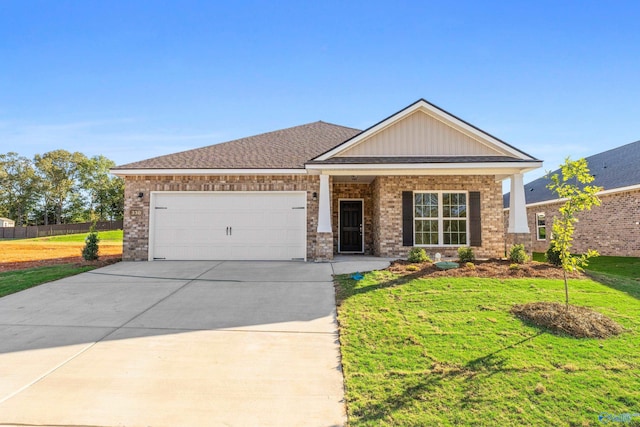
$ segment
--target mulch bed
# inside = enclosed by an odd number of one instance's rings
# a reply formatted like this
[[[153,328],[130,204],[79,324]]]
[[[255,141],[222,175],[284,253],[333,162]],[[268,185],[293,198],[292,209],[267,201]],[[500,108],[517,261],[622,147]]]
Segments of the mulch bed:
[[[0,264],[0,272],[22,270],[31,268],[49,266],[67,264],[72,264],[79,267],[82,266],[90,266],[101,267],[121,261],[122,257],[121,255],[105,255],[100,257],[98,261],[85,261],[81,256],[58,258],[34,261],[6,262]]]
[[[402,260],[392,262],[388,270],[394,273],[402,275],[410,275],[416,278],[425,277],[472,277],[495,278],[527,278],[525,277],[559,279],[563,279],[563,270],[550,264],[537,262],[534,261],[518,265],[518,269],[510,269],[512,263],[506,260],[478,260],[473,262],[473,267],[467,267],[464,263],[460,263],[460,268],[448,270],[442,270],[432,263],[412,263]],[[567,276],[573,278],[585,277],[578,273],[572,273]]]
[[[606,338],[617,335],[623,332],[624,328],[609,318],[588,308],[569,305],[568,307],[563,304],[555,302],[535,302],[531,303],[514,305],[511,309],[511,313],[522,319],[533,323],[538,326],[542,326],[550,329],[555,332],[565,333],[577,338]]]

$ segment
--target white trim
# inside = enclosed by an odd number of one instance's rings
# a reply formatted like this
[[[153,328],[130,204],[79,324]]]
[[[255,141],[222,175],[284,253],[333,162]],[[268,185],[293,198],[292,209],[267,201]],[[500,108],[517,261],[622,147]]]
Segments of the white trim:
[[[110,169],[110,173],[117,176],[191,176],[214,175],[292,175],[307,174],[306,169],[183,169],[179,168],[175,169],[156,169],[148,168],[146,169]]]
[[[338,253],[351,254],[361,254],[365,252],[365,241],[364,237],[365,233],[364,226],[364,198],[338,198],[338,222],[337,226],[338,236]],[[361,208],[362,240],[361,244],[362,250],[360,251],[340,251],[341,243],[341,210],[340,203],[343,201],[360,201],[362,209]]]
[[[417,111],[421,111],[483,144],[503,152],[509,153],[520,159],[527,160],[532,160],[534,159],[501,141],[473,127],[468,124],[423,100],[417,102],[356,136],[350,140],[319,156],[314,160],[326,160],[339,154],[360,143],[393,124],[412,114]]]
[[[545,212],[536,212],[535,215],[536,238],[536,241],[546,241],[546,230],[546,216]],[[539,217],[540,215],[544,216],[545,220],[545,224],[541,226],[539,223]],[[540,239],[540,231],[541,227],[545,229],[545,237],[544,239]]]
[[[161,194],[198,195],[234,194],[297,194],[304,195],[306,220],[308,221],[309,209],[308,211],[307,192],[305,191],[150,191],[149,216],[148,241],[148,261],[154,261],[153,252],[154,244],[154,222],[156,195]],[[305,250],[304,255],[304,261],[307,262],[308,242],[308,231],[305,225],[304,238],[304,246]]]
[[[412,210],[413,232],[412,236],[413,246],[418,247],[424,247],[428,248],[439,247],[451,248],[469,246],[470,244],[470,229],[469,204],[469,191],[465,190],[413,190]],[[438,244],[415,244],[415,238],[416,233],[415,226],[416,219],[415,214],[415,193],[433,193],[438,194],[438,218],[436,219],[438,222]],[[445,219],[443,215],[442,193],[457,194],[466,194],[466,216],[463,218],[458,218],[446,217],[450,220],[465,220],[466,224],[466,244],[444,244],[444,228],[443,223]],[[433,220],[433,218],[421,218],[424,219],[428,219]]]
[[[332,233],[331,208],[331,195],[330,182],[329,184],[330,176],[328,175],[320,175],[319,191],[318,198],[318,219],[317,232],[322,233]]]
[[[595,194],[598,196],[603,196],[632,191],[640,190],[640,184],[630,185],[632,186],[620,187],[601,191]],[[526,205],[527,208],[543,206],[548,204],[563,203],[569,199],[565,198],[558,198],[539,202],[531,203]],[[509,210],[509,207],[504,207],[503,211]]]
[[[358,172],[364,172],[370,175],[396,175],[400,174],[405,175],[480,174],[504,174],[523,173],[537,169],[543,164],[540,160],[536,162],[482,162],[474,163],[470,162],[464,163],[429,163],[395,164],[391,163],[383,164],[307,164],[306,168],[310,171],[320,170],[335,175],[352,175]]]

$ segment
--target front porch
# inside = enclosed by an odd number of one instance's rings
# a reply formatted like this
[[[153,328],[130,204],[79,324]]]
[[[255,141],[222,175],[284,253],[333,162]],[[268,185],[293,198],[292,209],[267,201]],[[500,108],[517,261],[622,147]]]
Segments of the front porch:
[[[320,175],[320,184],[316,260],[329,260],[340,255],[357,254],[388,258],[405,258],[412,247],[421,245],[432,258],[438,252],[444,257],[456,257],[459,246],[472,246],[478,258],[498,258],[504,256],[505,238],[501,208],[502,198],[502,182],[493,175],[435,175],[413,176],[343,176]],[[438,215],[431,219],[416,218],[415,196],[421,194],[429,195],[437,201],[434,208]],[[441,206],[446,197],[459,197],[455,218],[449,205]],[[437,227],[430,232],[423,231],[423,223]]]

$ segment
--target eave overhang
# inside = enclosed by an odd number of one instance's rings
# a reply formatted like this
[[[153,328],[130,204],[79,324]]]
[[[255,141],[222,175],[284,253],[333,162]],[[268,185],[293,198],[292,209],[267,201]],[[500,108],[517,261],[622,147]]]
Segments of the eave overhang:
[[[368,164],[307,164],[306,168],[310,174],[347,175],[463,175],[495,175],[499,181],[517,173],[523,173],[540,168],[543,161],[536,161],[526,162],[518,161],[516,162],[494,162],[462,163],[424,163]]]
[[[122,177],[127,176],[206,176],[229,175],[302,175],[307,174],[307,170],[300,168],[266,169],[253,169],[249,168],[245,169],[185,169],[181,168],[171,169],[116,169],[110,169],[111,174]]]

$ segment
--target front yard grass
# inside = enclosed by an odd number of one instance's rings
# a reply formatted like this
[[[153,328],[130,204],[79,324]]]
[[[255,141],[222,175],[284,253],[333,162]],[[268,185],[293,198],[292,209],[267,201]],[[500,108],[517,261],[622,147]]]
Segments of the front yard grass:
[[[65,265],[60,265],[34,268],[23,270],[0,272],[0,297],[24,290],[43,283],[52,281],[84,272],[95,269],[91,266],[78,266],[70,264]]]
[[[640,413],[640,296],[638,283],[627,279],[615,280],[606,286],[589,279],[570,280],[570,300],[572,304],[590,307],[610,317],[628,330],[621,335],[605,340],[573,338],[554,334],[530,324],[526,324],[509,313],[512,304],[536,301],[565,301],[562,280],[520,278],[503,280],[467,277],[456,278],[444,277],[408,280],[387,271],[368,272],[360,282],[343,275],[337,278],[338,317],[349,421],[351,426],[408,425],[415,426],[438,425],[516,425],[591,426],[600,425],[599,414]],[[640,425],[639,417],[624,425]]]

